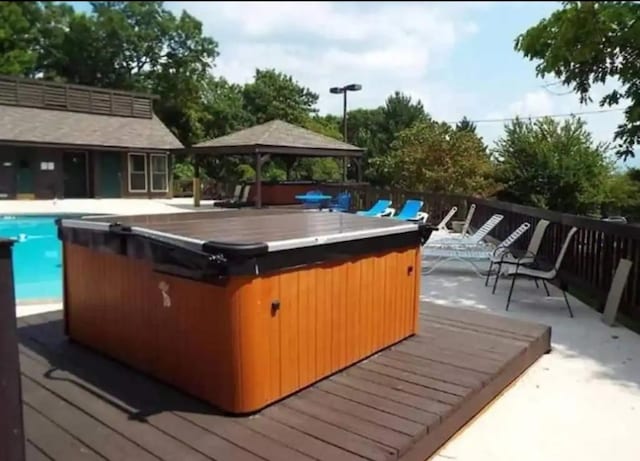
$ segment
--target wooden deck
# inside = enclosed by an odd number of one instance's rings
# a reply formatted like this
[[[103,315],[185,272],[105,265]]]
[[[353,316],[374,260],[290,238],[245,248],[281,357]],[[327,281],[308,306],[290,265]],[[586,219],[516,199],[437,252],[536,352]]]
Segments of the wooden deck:
[[[251,417],[231,417],[220,414],[209,406],[85,348],[69,342],[64,335],[60,312],[44,314],[19,319],[20,353],[27,460],[211,460],[247,461],[254,460],[425,460],[517,377],[550,348],[550,328],[465,309],[449,308],[423,303],[421,314],[421,333],[286,399]]]

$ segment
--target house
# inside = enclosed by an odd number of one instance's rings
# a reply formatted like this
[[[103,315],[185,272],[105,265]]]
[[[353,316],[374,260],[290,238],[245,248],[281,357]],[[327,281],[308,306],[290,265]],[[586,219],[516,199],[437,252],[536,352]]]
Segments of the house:
[[[153,95],[102,89],[91,87],[12,77],[0,76],[0,199],[105,198],[130,197],[167,197],[171,195],[171,151],[183,147],[173,134],[153,113]]]

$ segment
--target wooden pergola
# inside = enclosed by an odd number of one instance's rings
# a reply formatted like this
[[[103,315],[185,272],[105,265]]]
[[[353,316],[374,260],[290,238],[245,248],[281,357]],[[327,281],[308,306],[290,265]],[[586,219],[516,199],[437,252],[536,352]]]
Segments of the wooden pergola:
[[[219,156],[253,156],[255,160],[256,182],[256,208],[262,208],[261,174],[263,162],[272,155],[304,157],[343,157],[360,158],[364,151],[363,149],[280,120],[274,120],[197,144],[187,150],[189,154]],[[194,200],[196,195],[194,190]]]

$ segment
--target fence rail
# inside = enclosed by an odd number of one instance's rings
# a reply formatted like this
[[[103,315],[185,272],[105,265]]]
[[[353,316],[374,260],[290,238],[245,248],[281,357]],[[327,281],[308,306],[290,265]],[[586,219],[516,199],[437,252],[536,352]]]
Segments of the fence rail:
[[[410,192],[393,189],[382,189],[364,186],[350,187],[355,209],[367,209],[379,198],[391,199],[395,207],[400,208],[406,199],[419,199],[424,201],[426,210],[429,214],[429,221],[435,224],[454,206],[459,207],[455,219],[464,219],[470,205],[475,204],[476,208],[471,225],[476,228],[497,212],[505,217],[491,235],[501,241],[525,221],[531,224],[530,231],[518,243],[525,248],[537,223],[541,218],[550,221],[540,249],[540,257],[553,262],[564,239],[571,227],[575,226],[578,230],[566,255],[560,273],[560,280],[568,285],[572,292],[584,301],[602,309],[620,258],[630,259],[633,264],[621,302],[619,312],[636,321],[640,321],[640,226],[607,221],[492,200],[456,195],[433,194],[422,192]]]

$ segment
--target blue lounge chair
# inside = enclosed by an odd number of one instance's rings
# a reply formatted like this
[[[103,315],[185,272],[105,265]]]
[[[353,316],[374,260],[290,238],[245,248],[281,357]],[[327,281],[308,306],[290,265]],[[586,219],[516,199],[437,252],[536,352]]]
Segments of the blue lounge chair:
[[[351,194],[347,192],[344,192],[337,195],[336,201],[329,204],[329,210],[333,212],[345,212],[349,211],[350,207],[351,199]]]
[[[355,214],[363,216],[375,217],[382,216],[388,210],[392,203],[390,200],[378,200],[369,210],[359,211]]]
[[[421,221],[426,222],[428,214],[419,210],[423,207],[423,202],[419,200],[413,200],[411,199],[406,201],[400,212],[396,215],[394,210],[393,210],[391,217],[395,219],[414,221],[420,220]]]

